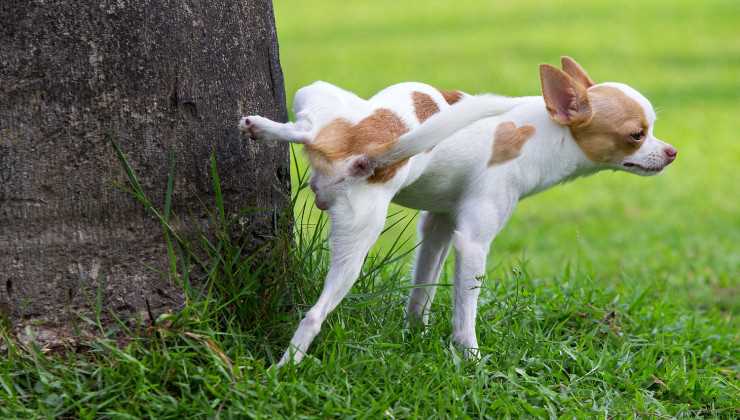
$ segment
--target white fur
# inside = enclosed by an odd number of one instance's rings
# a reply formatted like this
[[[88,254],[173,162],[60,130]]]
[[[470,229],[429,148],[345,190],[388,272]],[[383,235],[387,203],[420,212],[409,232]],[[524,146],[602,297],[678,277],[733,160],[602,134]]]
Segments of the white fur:
[[[346,168],[353,160],[338,164],[335,174],[314,174],[311,183],[317,197],[327,207],[331,220],[330,242],[332,253],[330,269],[319,300],[306,314],[279,364],[301,360],[326,317],[346,295],[359,274],[365,256],[380,234],[390,201],[422,211],[419,232],[422,240],[414,270],[414,285],[408,303],[408,318],[411,323],[426,324],[438,277],[450,245],[455,248],[457,257],[454,294],[453,341],[471,357],[479,354],[475,326],[477,301],[491,241],[504,226],[519,200],[561,182],[607,168],[628,170],[641,174],[654,173],[637,167],[596,164],[588,159],[575,142],[569,129],[554,122],[548,114],[542,97],[507,98],[490,95],[466,97],[455,105],[449,107],[439,92],[431,86],[418,83],[407,83],[391,86],[367,101],[326,82],[318,82],[297,91],[295,99],[296,123],[281,124],[253,116],[243,118],[239,126],[257,138],[298,142],[311,141],[321,127],[338,117],[357,122],[382,106],[398,114],[411,130],[400,138],[397,147],[374,163],[381,166],[411,156],[410,161],[388,183],[369,184],[364,177],[348,177]],[[513,121],[518,126],[530,123],[537,131],[524,145],[519,158],[489,167],[494,131],[501,121]],[[645,145],[627,160],[648,169],[661,168],[667,165],[661,149],[668,145],[653,137],[652,130],[655,115],[649,102],[633,89],[621,84],[610,84],[642,104],[650,125]],[[411,95],[415,90],[430,95],[441,110],[422,124],[416,121]]]

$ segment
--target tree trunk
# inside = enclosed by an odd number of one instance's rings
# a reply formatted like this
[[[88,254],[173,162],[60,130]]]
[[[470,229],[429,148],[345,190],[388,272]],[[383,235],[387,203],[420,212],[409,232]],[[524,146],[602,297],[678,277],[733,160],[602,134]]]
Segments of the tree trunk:
[[[237,131],[238,116],[250,112],[283,121],[287,119],[272,7],[270,0],[160,0],[2,0],[0,7],[0,304],[12,320],[35,319],[63,323],[76,313],[88,311],[101,290],[104,309],[125,314],[144,311],[147,299],[155,312],[181,303],[181,292],[167,279],[166,252],[161,227],[129,194],[115,187],[127,181],[108,138],[118,143],[138,173],[145,191],[161,209],[165,198],[170,152],[174,153],[176,171],[173,208],[185,226],[203,226],[207,208],[213,208],[213,194],[208,162],[212,150],[216,155],[227,213],[247,207],[261,209],[248,223],[255,238],[274,234],[276,216],[289,204],[289,158],[287,146],[244,141]]]

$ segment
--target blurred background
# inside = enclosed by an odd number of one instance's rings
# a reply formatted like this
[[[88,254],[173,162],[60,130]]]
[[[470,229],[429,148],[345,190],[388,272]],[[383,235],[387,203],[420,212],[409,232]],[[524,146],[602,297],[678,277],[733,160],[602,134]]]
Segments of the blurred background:
[[[596,82],[619,81],[633,86],[651,100],[659,115],[655,133],[678,148],[678,160],[660,176],[644,178],[624,173],[605,172],[555,188],[522,202],[508,225],[494,242],[489,267],[494,278],[513,267],[525,266],[533,276],[546,278],[573,268],[591,273],[594,281],[612,287],[622,282],[647,282],[669,291],[688,305],[717,308],[730,316],[738,314],[740,297],[740,109],[740,2],[735,0],[610,2],[576,1],[415,1],[277,0],[275,10],[289,108],[296,89],[317,80],[325,80],[367,98],[386,86],[403,81],[422,81],[444,89],[459,89],[470,93],[493,92],[508,95],[539,95],[538,64],[558,64],[560,55],[570,55],[580,62]],[[415,227],[402,232],[402,222],[386,232],[374,252],[383,252],[400,234],[410,239],[405,247],[413,247]],[[312,229],[318,214],[315,209],[312,218],[302,220],[302,229]],[[303,192],[299,200],[313,200],[311,192]],[[405,211],[395,217],[413,217],[415,211]],[[442,281],[448,281],[451,273],[449,262]],[[300,172],[306,165],[300,158],[295,166]]]

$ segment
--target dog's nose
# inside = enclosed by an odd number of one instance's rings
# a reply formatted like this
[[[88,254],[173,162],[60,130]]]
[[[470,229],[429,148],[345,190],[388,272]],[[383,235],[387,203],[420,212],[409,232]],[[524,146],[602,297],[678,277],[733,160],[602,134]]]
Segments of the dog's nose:
[[[670,146],[666,148],[665,147],[664,152],[669,162],[669,163],[675,160],[677,156],[677,150],[673,147]]]

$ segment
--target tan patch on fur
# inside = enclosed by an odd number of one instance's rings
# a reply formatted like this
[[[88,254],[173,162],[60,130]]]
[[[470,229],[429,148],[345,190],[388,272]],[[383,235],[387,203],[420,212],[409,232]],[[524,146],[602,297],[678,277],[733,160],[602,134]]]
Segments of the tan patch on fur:
[[[634,141],[630,135],[641,130],[647,130],[648,124],[642,106],[617,88],[606,86],[596,86],[588,90],[588,95],[593,117],[587,124],[571,127],[571,132],[578,145],[592,161],[602,163],[617,163],[625,157],[634,153],[640,148],[644,141]]]
[[[419,122],[422,123],[440,110],[437,104],[430,95],[416,91],[412,92],[412,100],[414,107],[416,116]],[[431,152],[434,148],[433,147],[425,151],[425,153]]]
[[[367,179],[369,183],[384,183],[390,180],[394,177],[398,170],[408,163],[408,159],[405,159],[392,164],[381,168],[377,168],[374,173]]]
[[[439,112],[439,108],[436,102],[432,98],[431,96],[425,93],[414,91],[411,95],[416,116],[420,124],[436,113]]]
[[[348,149],[342,146],[348,136],[353,126],[349,121],[342,119],[336,119],[320,129],[313,142],[305,144],[304,150],[310,162],[313,169],[323,173],[330,173],[332,168],[332,161],[349,156]]]
[[[494,139],[492,156],[488,163],[489,166],[500,164],[518,157],[523,146],[529,138],[533,136],[536,130],[534,126],[530,125],[524,125],[517,128],[514,122],[508,121],[499,124],[494,134]]]
[[[459,101],[459,100],[463,98],[463,93],[460,91],[455,90],[453,91],[444,90],[440,90],[440,92],[444,98],[447,103],[451,105]]]
[[[353,125],[348,121],[340,118],[334,120],[322,128],[312,142],[306,144],[304,148],[314,169],[327,173],[331,171],[333,162],[357,155],[365,155],[371,158],[380,156],[390,148],[408,129],[401,119],[393,112],[384,108],[380,108],[364,119]],[[399,168],[406,164],[407,159],[388,166],[376,169],[374,174],[368,178],[368,182],[385,182],[393,177]]]

